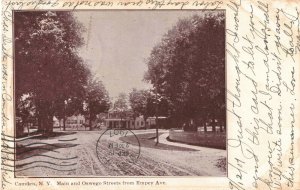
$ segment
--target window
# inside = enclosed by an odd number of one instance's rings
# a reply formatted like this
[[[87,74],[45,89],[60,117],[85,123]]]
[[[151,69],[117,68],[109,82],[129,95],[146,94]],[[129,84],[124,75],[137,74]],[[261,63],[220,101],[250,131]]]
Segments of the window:
[[[139,125],[139,121],[137,121],[137,127]]]
[[[145,122],[141,121],[141,125],[144,125],[144,123]]]

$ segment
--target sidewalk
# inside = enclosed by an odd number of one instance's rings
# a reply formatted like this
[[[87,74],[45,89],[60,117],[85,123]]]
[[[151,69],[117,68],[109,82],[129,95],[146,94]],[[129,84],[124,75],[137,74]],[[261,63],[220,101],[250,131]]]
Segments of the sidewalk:
[[[167,138],[169,135],[169,133],[165,133],[159,136],[159,143],[161,143],[169,145],[177,146],[187,148],[193,149],[195,150],[208,152],[212,153],[216,153],[221,154],[219,153],[226,155],[226,150],[217,149],[213,148],[203,147],[192,145],[185,144],[177,142],[171,142],[167,140]],[[156,139],[153,140],[156,141]]]

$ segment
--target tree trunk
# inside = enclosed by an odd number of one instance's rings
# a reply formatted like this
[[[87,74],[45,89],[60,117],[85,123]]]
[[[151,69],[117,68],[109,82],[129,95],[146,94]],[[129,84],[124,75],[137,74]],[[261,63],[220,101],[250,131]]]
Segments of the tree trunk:
[[[197,125],[194,118],[193,118],[189,121],[191,121],[192,130],[193,132],[197,132],[198,131],[197,126]]]
[[[30,134],[30,124],[28,122],[27,125],[28,137]]]
[[[216,128],[215,117],[213,115],[212,120],[212,130],[215,134],[216,131]]]
[[[43,133],[44,134],[45,134],[46,126],[47,125],[46,122],[46,117],[45,116],[41,114],[39,117],[39,119],[40,125],[39,123],[38,131]]]
[[[37,104],[36,107],[37,113],[38,127],[38,132],[44,132],[44,128],[42,120],[43,120],[42,117],[41,109],[40,100],[37,100]]]
[[[52,104],[52,103],[47,101],[43,101],[39,100],[37,104],[38,116],[38,123],[39,121],[38,131],[43,131],[44,134],[48,134],[53,132],[53,119],[54,113],[51,112]]]
[[[206,134],[207,130],[206,120],[204,120],[203,124],[204,122],[204,131]]]
[[[89,130],[92,131],[92,124],[91,121],[92,123],[91,119],[92,121],[91,114],[92,113],[89,113]]]
[[[67,130],[66,129],[66,124],[65,126],[66,119],[64,115],[63,120],[63,131]]]
[[[48,115],[45,119],[45,132],[46,134],[50,134],[53,133],[53,115]]]
[[[155,116],[155,120],[156,124],[155,122],[156,126],[156,144],[155,144],[156,146],[159,142],[159,138],[158,129],[159,126],[158,125],[158,119],[157,115]]]
[[[58,119],[59,124],[59,128],[61,131],[61,121],[62,120]]]
[[[38,132],[43,132],[44,131],[44,127],[43,127],[41,115],[39,113],[38,118]]]
[[[133,119],[134,123],[134,129],[136,129],[136,122],[135,121],[137,117],[136,116],[135,114]]]
[[[23,121],[19,123],[16,123],[16,136],[19,137],[23,136],[24,132],[24,125],[25,125]]]
[[[147,129],[147,117],[143,117],[144,119],[145,129]]]

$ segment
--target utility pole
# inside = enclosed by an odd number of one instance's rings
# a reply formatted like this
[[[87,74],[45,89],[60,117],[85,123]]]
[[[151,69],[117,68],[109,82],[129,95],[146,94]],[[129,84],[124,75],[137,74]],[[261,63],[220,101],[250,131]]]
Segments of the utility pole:
[[[155,100],[156,102],[155,115],[156,131],[156,146],[159,142],[158,129],[158,99],[157,84],[157,77],[155,74],[155,85],[156,83],[155,88]]]

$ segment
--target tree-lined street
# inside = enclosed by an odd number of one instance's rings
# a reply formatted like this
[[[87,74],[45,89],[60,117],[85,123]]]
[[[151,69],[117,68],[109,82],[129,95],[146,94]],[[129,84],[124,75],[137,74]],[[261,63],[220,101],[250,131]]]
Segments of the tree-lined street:
[[[134,117],[143,116],[145,120],[149,117],[163,116],[168,118],[168,121],[173,128],[182,128],[189,131],[196,131],[198,126],[206,127],[207,123],[213,126],[215,132],[217,124],[223,132],[225,126],[225,119],[225,16],[224,12],[207,12],[181,19],[161,37],[161,41],[154,46],[149,56],[145,61],[147,68],[143,79],[152,85],[151,89],[134,89],[129,93],[120,92],[118,97],[113,102],[106,89],[111,87],[105,86],[84,60],[78,55],[78,50],[84,43],[83,34],[86,28],[69,12],[29,12],[16,14],[15,30],[16,40],[16,107],[18,119],[17,126],[17,131],[22,131],[25,122],[34,122],[40,132],[51,133],[53,129],[53,117],[63,120],[64,130],[66,117],[74,115],[83,114],[88,122],[86,125],[92,130],[92,124],[100,113],[106,113],[110,108],[122,112],[131,110]]]
[[[226,176],[226,151],[212,148],[226,148],[225,79],[225,11],[210,11],[187,13],[180,17],[171,11],[167,14],[160,12],[166,18],[172,20],[166,28],[164,20],[146,19],[153,14],[136,12],[146,17],[130,16],[134,12],[121,13],[111,12],[116,22],[106,23],[103,12],[92,12],[83,16],[89,15],[89,19],[82,23],[77,16],[82,14],[65,11],[29,11],[27,12],[14,12],[15,59],[16,117],[16,140],[17,176],[195,176]],[[137,24],[137,19],[141,22],[153,21],[164,29],[159,33],[152,33],[143,27],[141,34],[137,29],[142,26]],[[122,137],[103,135],[99,141],[103,129],[118,130],[135,130],[131,135]],[[80,53],[83,49],[94,52],[89,57]],[[151,41],[143,42],[154,34],[155,43]],[[135,86],[137,75],[143,85]],[[140,51],[148,56],[143,58],[134,51]],[[120,146],[130,146],[129,150],[120,150]],[[123,17],[128,18],[128,27],[124,25]],[[143,40],[136,40],[136,35],[141,35]],[[130,161],[135,157],[139,157],[135,163]],[[93,15],[98,16],[100,20],[93,20]],[[100,40],[96,43],[89,38]],[[108,25],[115,29],[107,30]],[[170,15],[176,16],[175,20]],[[135,154],[140,151],[140,156]],[[122,87],[127,85],[131,88]],[[102,162],[106,160],[110,163]]]

